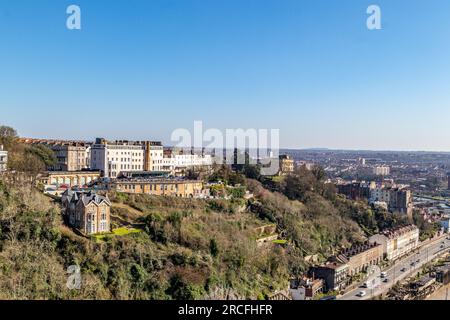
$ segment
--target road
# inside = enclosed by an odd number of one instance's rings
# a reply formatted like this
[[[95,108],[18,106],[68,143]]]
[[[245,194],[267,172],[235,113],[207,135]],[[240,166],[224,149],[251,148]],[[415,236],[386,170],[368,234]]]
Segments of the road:
[[[397,282],[418,272],[422,266],[450,249],[450,241],[444,236],[415,250],[415,252],[397,261],[394,265],[383,271],[387,273],[386,280],[388,282],[382,282],[386,279],[381,279],[380,284],[374,288],[357,288],[350,291],[339,298],[339,300],[366,300],[385,293]],[[362,290],[367,294],[362,297],[357,296]]]

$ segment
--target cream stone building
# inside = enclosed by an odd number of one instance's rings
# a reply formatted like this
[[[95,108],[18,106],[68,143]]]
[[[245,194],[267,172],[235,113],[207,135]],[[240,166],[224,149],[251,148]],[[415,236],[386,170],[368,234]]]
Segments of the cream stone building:
[[[280,166],[279,170],[279,174],[281,175],[285,175],[290,174],[294,172],[294,161],[290,156],[286,155],[280,155],[279,158],[279,166]]]
[[[377,234],[373,236],[369,239],[371,243],[377,243],[381,244],[383,248],[384,256],[387,260],[395,260],[407,254],[417,248],[419,244],[419,229],[414,225],[406,226],[394,229],[387,230],[381,233]]]
[[[22,138],[21,142],[30,144],[43,145],[47,147],[53,151],[55,155],[56,161],[55,165],[48,168],[48,170],[55,171],[79,171],[87,169],[90,167],[90,144],[86,142],[80,141],[51,140],[49,139],[40,139]]]
[[[160,196],[170,196],[186,198],[197,198],[203,196],[203,184],[201,181],[180,179],[181,178],[149,178],[145,179],[119,179],[112,182],[109,184],[110,189],[125,193],[153,195]]]

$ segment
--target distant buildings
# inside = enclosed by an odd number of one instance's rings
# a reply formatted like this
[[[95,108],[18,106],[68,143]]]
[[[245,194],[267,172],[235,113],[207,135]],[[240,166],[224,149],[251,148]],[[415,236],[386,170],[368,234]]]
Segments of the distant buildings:
[[[212,155],[208,154],[205,154],[203,148],[201,153],[196,153],[194,149],[188,150],[169,148],[164,148],[163,162],[163,166],[161,171],[169,173],[174,176],[183,175],[184,172],[189,169],[203,167],[208,167],[212,166],[214,161]]]
[[[280,155],[279,158],[279,174],[282,175],[286,175],[290,174],[294,172],[294,160],[288,155]]]
[[[450,233],[450,219],[447,215],[447,217],[443,217],[439,222],[440,226],[443,228],[444,232],[449,233]]]
[[[8,154],[8,152],[7,151],[3,149],[3,145],[0,145],[0,172],[3,172],[7,170]]]
[[[448,172],[447,175],[447,181],[448,179],[447,183],[448,183],[447,189],[450,190],[450,172]]]
[[[62,196],[63,215],[66,223],[70,226],[78,230],[83,234],[90,235],[99,233],[110,232],[110,208],[111,204],[108,197],[98,195],[91,192],[82,192],[67,190]]]
[[[30,144],[46,146],[54,152],[56,159],[55,165],[48,168],[48,170],[55,171],[81,171],[90,167],[90,151],[91,147],[89,143],[78,141],[48,140],[50,139],[22,139],[22,142]]]
[[[371,190],[370,194],[369,203],[386,203],[387,207],[390,212],[397,212],[405,214],[411,217],[413,208],[412,203],[412,195],[410,190],[405,188],[399,187],[387,187],[381,186]]]
[[[417,248],[419,244],[419,230],[415,225],[410,225],[384,231],[369,238],[370,243],[377,243],[382,245],[384,257],[388,260],[395,260],[407,254]]]
[[[80,171],[86,169],[90,167],[90,145],[83,143],[72,143],[68,144],[56,144],[49,147],[54,151],[57,161],[55,166],[48,169],[58,171]]]
[[[353,182],[349,183],[342,183],[337,185],[338,190],[338,194],[339,193],[344,195],[350,199],[355,200],[359,200],[368,199],[370,198],[371,190],[375,190],[376,186],[375,182]]]
[[[390,175],[390,167],[386,166],[376,166],[372,168],[372,173],[377,176],[385,176]]]
[[[308,170],[312,170],[314,168],[315,164],[316,163],[305,161],[298,161],[297,164],[298,167],[302,167],[303,166]]]
[[[111,178],[115,178],[119,176],[121,172],[140,172],[144,171],[151,172],[166,172],[176,176],[186,169],[203,166],[210,166],[214,163],[211,155],[197,154],[193,152],[186,152],[183,150],[164,149],[162,142],[146,141],[119,141],[109,142],[104,139],[97,138],[91,149],[91,169],[102,171],[105,177]]]
[[[153,145],[145,142],[119,141],[109,142],[101,138],[97,138],[91,149],[91,169],[101,171],[105,177],[111,178],[115,178],[123,171],[142,171],[148,168],[152,168],[151,162],[158,158],[158,153],[152,151],[147,148]],[[161,150],[160,158],[162,159],[162,147],[160,144]]]
[[[386,207],[391,212],[397,212],[409,215],[412,215],[412,211],[413,207],[412,202],[412,195],[410,190],[404,186],[397,186],[391,183],[385,184],[377,184],[374,182],[366,182],[357,182],[341,183],[337,185],[338,192],[353,200],[366,200],[371,204],[375,204],[381,207]]]

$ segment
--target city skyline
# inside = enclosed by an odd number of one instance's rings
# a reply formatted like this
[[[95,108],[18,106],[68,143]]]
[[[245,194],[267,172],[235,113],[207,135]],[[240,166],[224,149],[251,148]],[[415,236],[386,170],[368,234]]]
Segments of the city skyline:
[[[322,0],[313,3],[297,1],[265,1],[262,7],[258,1],[133,1],[133,7],[122,1],[75,1],[82,11],[82,30],[66,30],[68,1],[41,1],[40,6],[31,6],[29,0],[0,3],[0,43],[9,50],[0,51],[0,123],[14,127],[22,137],[93,140],[96,136],[109,139],[158,140],[171,145],[170,135],[177,128],[191,129],[195,120],[202,120],[207,128],[280,129],[280,148],[285,149],[327,148],[338,150],[450,151],[450,146],[444,138],[450,136],[450,129],[446,122],[450,115],[449,68],[450,46],[446,40],[450,26],[447,16],[450,4],[443,0],[427,1],[345,1],[338,4]],[[379,4],[382,14],[382,30],[367,30],[367,6]]]

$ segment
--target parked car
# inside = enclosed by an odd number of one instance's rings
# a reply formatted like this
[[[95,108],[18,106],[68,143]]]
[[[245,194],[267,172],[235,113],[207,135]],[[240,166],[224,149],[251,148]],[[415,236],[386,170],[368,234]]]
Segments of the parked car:
[[[406,268],[404,267],[399,271],[404,272],[406,271]]]
[[[367,294],[366,293],[365,291],[360,291],[357,295],[357,296],[362,297],[363,297]]]
[[[388,278],[384,278],[383,282],[385,283],[389,282],[389,279]]]
[[[387,275],[387,273],[385,272],[381,272],[381,276],[380,274],[381,278],[385,278]]]

